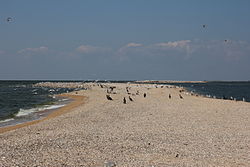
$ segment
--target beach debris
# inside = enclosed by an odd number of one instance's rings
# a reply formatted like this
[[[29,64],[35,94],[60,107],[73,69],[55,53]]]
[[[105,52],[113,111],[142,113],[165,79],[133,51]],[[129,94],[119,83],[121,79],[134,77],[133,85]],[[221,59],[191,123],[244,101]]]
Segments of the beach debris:
[[[123,103],[126,104],[126,98],[124,96],[123,101]]]
[[[171,94],[169,94],[169,99],[171,99]]]
[[[179,156],[178,152],[175,157],[178,158]]]
[[[181,94],[179,94],[180,99],[183,99],[183,96],[182,98]]]
[[[116,167],[117,166],[115,162],[109,161],[105,161],[104,163],[104,167]]]
[[[129,96],[129,100],[132,101],[134,100]]]
[[[109,100],[114,100],[109,96],[111,95],[106,95],[106,98]]]
[[[137,89],[136,95],[139,95],[139,91]]]
[[[146,98],[146,93],[144,93],[144,98]]]

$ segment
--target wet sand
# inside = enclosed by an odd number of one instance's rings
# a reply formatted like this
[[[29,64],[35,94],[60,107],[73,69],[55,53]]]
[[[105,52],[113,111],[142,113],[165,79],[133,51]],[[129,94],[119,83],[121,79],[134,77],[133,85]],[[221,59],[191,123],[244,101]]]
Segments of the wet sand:
[[[110,162],[122,167],[154,166],[158,167],[175,166],[250,166],[250,103],[199,97],[193,96],[184,92],[180,92],[180,88],[169,87],[149,84],[126,84],[110,83],[106,84],[88,83],[83,86],[89,89],[71,93],[69,95],[84,96],[84,103],[79,104],[72,109],[67,107],[64,111],[67,113],[37,123],[0,134],[0,166],[82,166],[99,167],[104,166],[106,162]],[[108,100],[106,97],[108,90],[110,97],[114,100]],[[130,95],[133,101],[128,100]],[[116,87],[111,91],[110,87]],[[125,96],[126,105],[123,100]],[[168,97],[171,93],[171,99]]]

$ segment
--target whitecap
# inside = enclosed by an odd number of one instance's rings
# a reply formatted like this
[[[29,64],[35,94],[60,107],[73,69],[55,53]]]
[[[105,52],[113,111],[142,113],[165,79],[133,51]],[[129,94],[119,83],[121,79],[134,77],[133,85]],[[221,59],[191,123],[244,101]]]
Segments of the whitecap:
[[[41,111],[48,110],[56,109],[62,107],[66,105],[64,104],[62,105],[47,105],[40,107],[28,109],[20,109],[18,113],[17,112],[16,117],[19,117],[29,115],[29,114]]]
[[[9,119],[1,120],[0,123],[3,123],[8,122],[13,120],[15,119],[11,118]]]

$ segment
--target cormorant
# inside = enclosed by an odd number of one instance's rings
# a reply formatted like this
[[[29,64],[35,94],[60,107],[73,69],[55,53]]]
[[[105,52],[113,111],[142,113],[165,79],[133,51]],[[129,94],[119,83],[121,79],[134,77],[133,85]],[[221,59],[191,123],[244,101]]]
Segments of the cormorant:
[[[106,98],[109,100],[114,100],[109,96],[111,95],[106,95]]]
[[[126,104],[126,98],[124,96],[123,103]]]

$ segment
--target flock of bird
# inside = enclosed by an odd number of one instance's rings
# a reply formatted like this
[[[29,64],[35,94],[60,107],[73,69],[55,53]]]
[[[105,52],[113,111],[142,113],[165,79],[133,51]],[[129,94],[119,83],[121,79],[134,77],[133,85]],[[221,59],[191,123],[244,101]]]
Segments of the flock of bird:
[[[134,102],[134,100],[130,95],[136,96],[134,95],[139,95],[139,91],[137,89],[136,93],[131,93],[130,91],[131,87],[126,87],[126,92],[129,96],[127,97],[129,98],[123,97],[123,104],[127,104],[128,99],[130,102]],[[105,92],[107,92],[106,96],[107,100],[113,101],[112,100],[114,99],[111,96],[111,94],[116,94],[116,92],[114,92],[114,89],[117,87],[113,86],[109,86],[108,88],[107,86],[107,91]],[[143,97],[145,98],[147,97],[147,93],[143,93]],[[183,96],[180,94],[179,93],[179,98],[182,99],[183,99]],[[97,86],[101,86],[99,87],[104,88],[104,86],[100,84]],[[170,93],[168,97],[169,97],[170,100],[172,97],[172,96]],[[182,90],[180,90],[180,92],[181,94]],[[158,88],[158,86],[155,87]],[[163,88],[163,86],[160,87]]]

